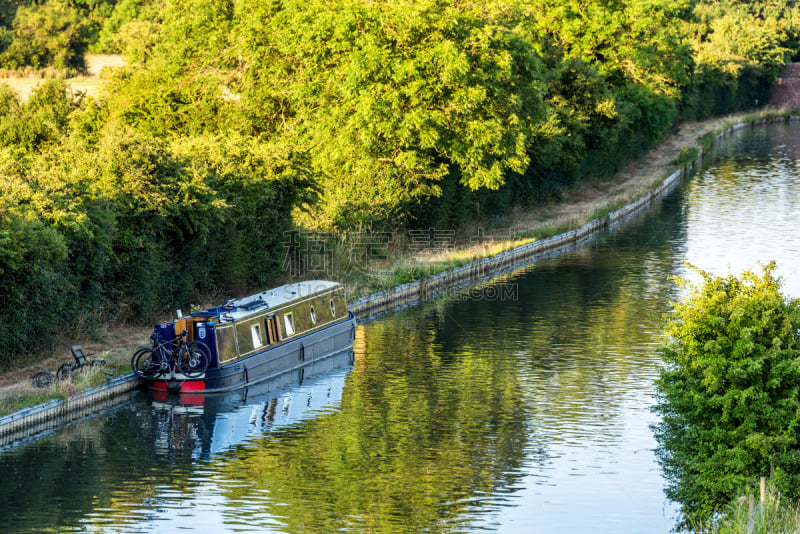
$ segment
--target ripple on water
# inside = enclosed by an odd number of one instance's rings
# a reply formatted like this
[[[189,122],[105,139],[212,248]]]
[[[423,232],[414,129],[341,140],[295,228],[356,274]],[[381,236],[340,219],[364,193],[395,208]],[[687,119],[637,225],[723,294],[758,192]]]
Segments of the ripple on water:
[[[137,401],[0,452],[0,502],[5,502],[0,531],[217,532],[381,531],[618,532],[669,532],[675,507],[663,499],[664,483],[653,452],[653,382],[658,373],[661,317],[681,294],[669,276],[687,274],[683,259],[721,275],[776,259],[789,295],[800,296],[800,232],[795,231],[800,204],[800,131],[776,129],[736,137],[730,153],[634,223],[583,248],[497,279],[491,286],[399,311],[364,325],[353,367],[258,396],[236,398],[222,409],[177,410]]]

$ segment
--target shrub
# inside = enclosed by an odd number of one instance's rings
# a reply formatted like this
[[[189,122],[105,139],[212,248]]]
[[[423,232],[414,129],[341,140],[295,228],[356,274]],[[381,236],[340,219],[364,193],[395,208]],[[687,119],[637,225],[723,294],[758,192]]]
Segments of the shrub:
[[[20,68],[26,66],[40,67],[51,66],[59,68],[73,68],[85,71],[85,62],[84,55],[88,47],[88,21],[75,10],[66,5],[55,3],[43,5],[19,6],[14,21],[14,38],[0,58],[0,63],[7,68]]]
[[[682,505],[684,524],[701,524],[736,496],[736,492],[760,475],[768,475],[773,468],[779,488],[788,498],[797,498],[800,487],[796,483],[800,468],[800,459],[795,451],[800,443],[800,436],[796,431],[800,418],[800,344],[797,339],[800,326],[800,300],[788,301],[781,293],[774,262],[766,266],[762,278],[747,270],[740,279],[730,275],[722,278],[695,268],[702,277],[702,284],[694,285],[681,281],[690,291],[685,300],[677,304],[667,323],[667,338],[661,350],[666,366],[657,382],[658,400],[656,409],[663,419],[654,429],[659,445],[657,454],[668,481],[667,495]]]

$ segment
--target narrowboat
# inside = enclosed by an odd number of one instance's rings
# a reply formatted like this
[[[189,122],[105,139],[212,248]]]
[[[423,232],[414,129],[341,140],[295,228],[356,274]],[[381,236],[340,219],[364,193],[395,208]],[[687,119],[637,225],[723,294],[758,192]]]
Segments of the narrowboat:
[[[356,323],[353,313],[348,311],[343,286],[335,281],[312,280],[285,285],[239,299],[233,299],[219,306],[184,316],[178,310],[177,319],[155,325],[151,337],[152,345],[139,348],[134,354],[131,362],[134,373],[145,381],[151,389],[175,393],[208,393],[225,392],[248,386],[306,366],[317,361],[352,349]]]

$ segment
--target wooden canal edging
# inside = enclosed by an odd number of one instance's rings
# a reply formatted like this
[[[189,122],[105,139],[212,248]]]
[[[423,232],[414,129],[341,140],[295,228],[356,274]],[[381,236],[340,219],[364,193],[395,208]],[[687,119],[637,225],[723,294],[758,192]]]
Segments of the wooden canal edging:
[[[571,250],[610,230],[618,227],[637,215],[678,186],[681,182],[702,160],[704,154],[701,148],[697,159],[673,173],[636,200],[605,216],[588,222],[581,227],[549,238],[526,244],[490,257],[478,259],[466,265],[443,272],[436,275],[373,294],[350,303],[348,307],[362,320],[407,304],[431,299],[452,288],[456,288],[516,269],[537,260]],[[0,418],[0,447],[27,436],[35,434],[124,401],[132,392],[141,386],[140,380],[131,374],[110,380],[104,385],[84,392],[64,400],[54,400],[41,405],[21,410]],[[754,121],[737,123],[716,136],[717,141],[745,127],[786,120],[800,120],[800,117],[782,117],[771,119],[767,118]]]
[[[112,406],[126,400],[134,390],[140,387],[141,381],[132,374],[110,379],[106,384],[99,386],[65,399],[56,399],[40,405],[21,410],[0,418],[0,447],[20,439],[46,430],[85,416],[104,408]]]

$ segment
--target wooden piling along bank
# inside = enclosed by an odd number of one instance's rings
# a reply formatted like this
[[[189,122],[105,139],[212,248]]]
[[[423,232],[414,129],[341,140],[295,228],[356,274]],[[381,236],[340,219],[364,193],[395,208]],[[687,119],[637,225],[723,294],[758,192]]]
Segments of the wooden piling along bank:
[[[362,320],[404,305],[433,298],[450,289],[462,286],[520,268],[534,261],[573,249],[605,232],[620,226],[674,189],[695,167],[703,158],[702,148],[697,159],[685,167],[676,171],[641,197],[616,211],[587,223],[580,228],[555,236],[524,245],[421,280],[398,286],[351,302],[348,307]],[[103,386],[87,391],[65,400],[54,400],[42,405],[18,411],[0,419],[0,447],[20,439],[79,418],[128,399],[132,391],[140,387],[140,382],[133,374],[111,380]],[[716,136],[719,140],[742,128],[767,123],[769,118],[758,121],[737,124]]]

